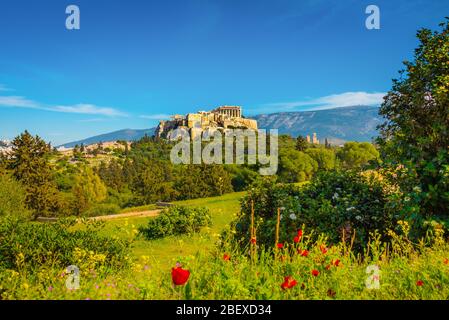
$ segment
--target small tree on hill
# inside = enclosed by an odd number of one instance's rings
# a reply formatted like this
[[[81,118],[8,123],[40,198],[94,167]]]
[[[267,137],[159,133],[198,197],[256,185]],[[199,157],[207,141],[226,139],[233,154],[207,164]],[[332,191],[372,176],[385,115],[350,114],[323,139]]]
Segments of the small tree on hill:
[[[27,194],[26,199],[26,205],[36,214],[47,215],[57,209],[57,191],[53,183],[50,165],[48,159],[51,150],[50,146],[38,136],[34,137],[26,131],[15,138],[12,143],[12,152],[9,160],[8,167],[12,172],[14,177],[24,185]]]
[[[73,207],[76,214],[78,215],[89,209],[92,204],[98,203],[106,199],[107,193],[107,188],[98,175],[94,173],[90,167],[84,166],[80,171],[75,177],[75,183],[72,190],[74,197]]]
[[[296,150],[299,151],[304,151],[306,150],[308,146],[308,143],[305,137],[299,135],[296,140]]]

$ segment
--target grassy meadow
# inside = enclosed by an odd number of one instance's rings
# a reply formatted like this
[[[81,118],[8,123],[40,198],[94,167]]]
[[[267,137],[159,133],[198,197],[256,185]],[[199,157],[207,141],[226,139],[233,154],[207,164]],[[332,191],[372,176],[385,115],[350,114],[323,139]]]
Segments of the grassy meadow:
[[[212,226],[209,228],[203,228],[202,232],[194,235],[169,236],[164,238],[151,241],[148,241],[137,235],[137,230],[139,226],[145,226],[152,217],[134,217],[110,220],[106,221],[102,233],[107,236],[124,238],[129,240],[133,239],[132,250],[133,257],[137,259],[142,256],[146,256],[151,257],[152,265],[167,269],[176,263],[178,258],[184,256],[191,256],[200,251],[208,252],[213,249],[219,235],[224,228],[233,220],[234,216],[240,209],[240,200],[245,192],[236,192],[217,197],[179,201],[172,203],[189,207],[195,207],[202,206],[211,210]],[[145,207],[144,211],[154,209]],[[131,211],[138,211],[143,208],[137,208],[137,210],[128,210]]]

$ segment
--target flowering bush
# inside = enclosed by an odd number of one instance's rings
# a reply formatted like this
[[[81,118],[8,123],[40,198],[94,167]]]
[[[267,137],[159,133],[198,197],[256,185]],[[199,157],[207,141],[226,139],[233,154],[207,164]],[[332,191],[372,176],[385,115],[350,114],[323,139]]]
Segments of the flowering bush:
[[[299,241],[299,236],[295,239],[295,233],[304,225],[312,229],[318,234],[325,234],[329,243],[337,243],[343,238],[354,246],[357,251],[361,252],[367,243],[370,232],[377,230],[384,234],[386,230],[393,227],[398,217],[391,212],[390,205],[391,197],[398,191],[394,188],[386,186],[387,182],[372,174],[361,174],[353,172],[329,172],[319,174],[312,182],[302,187],[297,187],[290,185],[276,184],[273,180],[269,179],[263,181],[253,187],[242,201],[242,210],[233,224],[235,232],[231,237],[242,246],[246,246],[249,242],[251,215],[251,205],[254,204],[255,226],[259,245],[274,246],[275,242],[275,232],[277,220],[277,209],[281,208],[279,242],[292,241]]]
[[[163,211],[160,215],[155,218],[150,220],[147,226],[139,229],[140,233],[147,239],[155,239],[173,235],[175,235],[198,232],[202,226],[210,226],[212,222],[209,210],[205,208],[192,208],[181,206],[173,206]]]

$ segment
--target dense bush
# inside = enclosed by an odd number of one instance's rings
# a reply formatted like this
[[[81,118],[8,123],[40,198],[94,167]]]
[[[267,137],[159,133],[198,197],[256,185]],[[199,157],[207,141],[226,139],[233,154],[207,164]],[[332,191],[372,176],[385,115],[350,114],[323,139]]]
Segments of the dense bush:
[[[27,198],[26,190],[21,184],[12,177],[5,175],[0,174],[0,217],[8,215],[19,217],[29,218],[31,215],[30,211],[26,208],[26,196]]]
[[[330,172],[320,174],[310,183],[302,187],[297,187],[290,185],[276,184],[273,179],[265,180],[254,186],[242,201],[242,210],[234,224],[236,233],[232,237],[244,246],[249,243],[250,231],[251,202],[254,204],[258,244],[273,246],[275,241],[275,232],[277,217],[277,208],[281,208],[280,241],[286,241],[292,238],[304,224],[318,234],[326,234],[330,243],[337,243],[344,236],[348,240],[355,235],[354,242],[355,249],[360,251],[367,242],[370,233],[376,230],[383,231],[393,227],[396,219],[388,205],[390,196],[397,191],[388,185],[377,174],[359,174],[351,172]]]
[[[105,237],[99,235],[98,228],[99,224],[95,222],[86,222],[86,229],[82,230],[72,230],[75,220],[65,220],[55,223],[47,223],[21,222],[16,219],[4,219],[0,221],[0,270],[5,269],[20,270],[25,268],[29,271],[40,268],[44,265],[47,265],[58,268],[65,268],[70,265],[74,264],[76,251],[80,249],[97,254],[101,254],[103,258],[102,263],[106,266],[118,268],[123,267],[127,265],[127,250],[129,246],[128,242],[124,240],[118,240]]]
[[[160,215],[155,218],[150,220],[147,226],[139,229],[140,233],[143,234],[146,239],[154,239],[161,238],[166,236],[175,235],[198,232],[202,226],[209,226],[212,224],[211,216],[208,209],[204,208],[192,208],[181,206],[173,206],[163,211]]]

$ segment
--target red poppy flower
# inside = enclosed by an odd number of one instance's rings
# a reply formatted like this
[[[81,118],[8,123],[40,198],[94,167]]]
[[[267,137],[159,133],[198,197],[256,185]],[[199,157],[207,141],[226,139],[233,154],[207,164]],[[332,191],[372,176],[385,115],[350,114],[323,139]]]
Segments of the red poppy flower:
[[[417,286],[423,286],[424,282],[422,280],[418,280],[416,283]]]
[[[172,268],[172,280],[175,285],[184,285],[187,281],[190,275],[190,271],[183,269],[180,267],[175,267],[177,268]]]
[[[449,263],[449,259],[447,258],[445,258],[444,263],[444,264],[448,265]]]
[[[297,281],[291,277],[289,276],[288,276],[284,278],[284,282],[281,284],[281,288],[285,290],[285,289],[290,288],[291,288],[297,285]]]
[[[297,236],[294,237],[294,242],[297,243],[301,241],[303,234],[303,232],[301,228],[299,231],[298,229]]]
[[[339,266],[340,262],[340,260],[338,259],[336,259],[332,261],[332,264],[337,267]]]
[[[251,242],[252,244],[256,244],[256,238],[251,238]]]
[[[225,253],[223,256],[223,260],[226,261],[230,260],[230,256],[229,255]]]
[[[319,271],[315,269],[313,269],[311,273],[312,273],[312,275],[316,277],[317,276],[319,275]]]
[[[284,244],[282,243],[277,243],[277,248],[281,248],[280,249],[284,247]]]
[[[320,249],[323,254],[326,254],[328,250],[324,245],[322,245],[321,244]]]
[[[298,254],[300,254],[302,256],[307,257],[309,253],[309,251],[307,250],[303,250],[299,249],[297,250]]]

